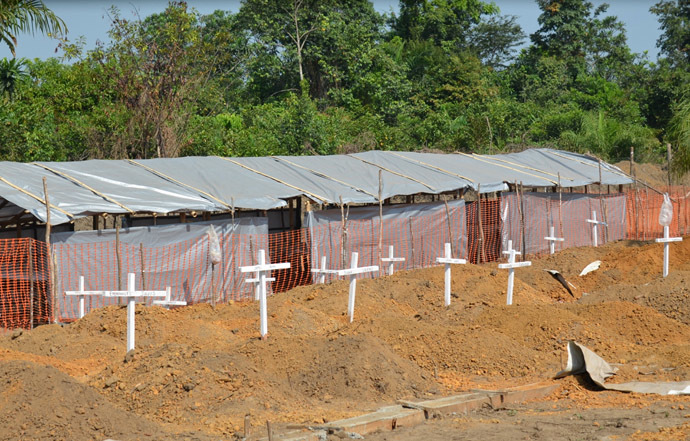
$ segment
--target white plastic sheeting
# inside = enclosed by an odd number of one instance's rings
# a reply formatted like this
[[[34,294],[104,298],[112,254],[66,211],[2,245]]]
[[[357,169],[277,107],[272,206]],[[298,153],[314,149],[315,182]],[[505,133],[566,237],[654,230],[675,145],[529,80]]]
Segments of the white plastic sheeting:
[[[592,246],[592,226],[587,221],[591,216],[592,211],[597,211],[599,220],[606,219],[608,226],[598,228],[598,243],[624,239],[626,232],[626,198],[624,194],[602,195],[601,201],[596,195],[576,193],[562,193],[560,203],[558,193],[523,193],[523,199],[525,226],[524,224],[526,254],[535,254],[549,252],[549,242],[543,238],[549,235],[549,227],[554,225],[556,236],[565,238],[565,242],[556,242],[556,250],[572,247]],[[501,198],[502,238],[502,248],[507,249],[507,240],[512,240],[515,248],[523,251],[520,210],[518,206],[518,199],[515,193],[504,193]]]
[[[526,186],[549,187],[557,185],[559,173],[562,187],[581,186],[599,182],[599,172],[603,184],[614,185],[633,183],[630,178],[615,167],[588,156],[550,149],[533,149],[519,153],[504,155],[439,154],[410,152],[372,151],[347,155],[297,157],[267,157],[245,158],[196,157],[140,160],[96,160],[56,163],[22,163],[0,162],[0,197],[9,203],[0,208],[0,222],[8,223],[33,217],[46,221],[42,178],[46,176],[51,205],[51,223],[56,225],[81,217],[103,213],[168,213],[182,211],[226,211],[233,208],[266,210],[286,206],[285,199],[302,195],[320,203],[377,203],[381,190],[381,198],[422,193],[436,194],[463,189],[479,190],[483,193],[507,190],[507,184],[521,182]],[[379,187],[379,171],[383,180]]]
[[[173,300],[184,300],[189,303],[210,302],[210,295],[213,290],[222,298],[224,294],[251,293],[254,287],[244,283],[245,277],[239,274],[238,266],[253,264],[254,258],[251,254],[261,248],[267,249],[268,227],[267,218],[253,218],[156,226],[127,228],[120,230],[120,248],[122,271],[121,287],[126,287],[126,274],[133,271],[137,276],[137,289],[164,289],[168,286],[172,287]],[[115,250],[115,230],[110,230],[61,233],[51,235],[57,263],[57,293],[78,289],[79,276],[85,276],[85,290],[118,290],[118,274]],[[208,229],[211,225],[216,231],[221,249],[221,261],[214,269],[214,287],[211,286],[211,262],[209,251]],[[78,318],[78,301],[70,297],[59,295],[61,318]],[[89,301],[99,302],[91,306],[97,307],[116,304],[118,300],[108,300],[98,297]],[[229,240],[231,235],[242,235],[253,240]],[[145,251],[142,263],[141,246]],[[140,276],[144,268],[144,278]]]
[[[467,257],[467,238],[465,204],[464,200],[448,200],[448,213],[444,203],[424,203],[420,204],[384,206],[383,211],[382,257],[387,257],[389,246],[394,245],[395,257],[404,257],[406,261],[397,265],[395,270],[417,268],[435,265],[435,258],[444,255],[444,243],[452,243],[453,257],[462,258]],[[327,269],[342,269],[349,266],[351,252],[359,253],[359,266],[380,265],[379,256],[380,217],[378,207],[352,207],[348,213],[346,242],[343,247],[342,211],[334,209],[309,212],[305,220],[306,226],[309,230],[311,243],[311,261],[313,265],[319,265],[322,256],[327,256]]]

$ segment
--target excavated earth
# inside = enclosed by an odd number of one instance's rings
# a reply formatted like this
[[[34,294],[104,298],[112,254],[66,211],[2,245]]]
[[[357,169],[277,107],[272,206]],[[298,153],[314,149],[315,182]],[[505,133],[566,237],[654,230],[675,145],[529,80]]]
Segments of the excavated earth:
[[[670,276],[662,278],[662,244],[622,241],[595,248],[568,249],[551,256],[532,259],[534,265],[516,270],[514,305],[505,306],[507,271],[497,269],[497,263],[453,267],[451,307],[443,307],[443,267],[400,272],[392,276],[358,281],[354,323],[346,317],[348,285],[345,281],[302,287],[268,298],[269,334],[266,340],[258,339],[258,304],[250,301],[217,306],[197,305],[171,310],[154,307],[137,308],[137,350],[125,355],[126,307],[96,309],[74,323],[7,332],[0,339],[0,439],[15,440],[137,439],[212,440],[241,438],[247,414],[255,436],[265,436],[266,420],[279,432],[292,424],[319,424],[368,412],[401,399],[432,399],[474,389],[496,389],[547,380],[559,387],[544,399],[499,410],[484,409],[461,417],[430,420],[420,426],[365,436],[372,440],[519,439],[592,439],[675,440],[690,437],[690,396],[660,396],[602,391],[579,376],[552,381],[551,377],[564,366],[568,340],[581,342],[620,369],[611,382],[690,380],[690,240],[672,244]],[[576,286],[573,297],[544,270],[556,269]],[[579,278],[579,272],[594,259],[603,261],[599,270]]]

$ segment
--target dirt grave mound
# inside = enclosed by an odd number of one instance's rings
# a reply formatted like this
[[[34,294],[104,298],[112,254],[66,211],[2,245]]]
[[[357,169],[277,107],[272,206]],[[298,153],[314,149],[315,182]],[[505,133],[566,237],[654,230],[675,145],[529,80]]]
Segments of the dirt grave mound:
[[[21,360],[0,361],[0,382],[3,386],[0,402],[0,423],[2,440],[60,440],[117,438],[128,439],[151,437],[150,439],[195,439],[204,440],[208,438],[203,435],[176,434],[158,427],[145,419],[117,407],[96,391],[55,368]]]
[[[130,415],[154,433],[170,430],[227,438],[241,432],[247,413],[256,429],[268,420],[278,423],[320,423],[358,414],[403,398],[424,399],[476,388],[487,390],[545,380],[563,367],[566,341],[574,338],[621,369],[611,381],[689,379],[690,375],[690,330],[686,283],[690,270],[690,243],[673,244],[670,277],[661,279],[662,247],[658,244],[620,241],[597,248],[570,249],[533,261],[533,266],[516,270],[514,305],[505,306],[508,271],[498,270],[496,263],[455,267],[452,272],[452,305],[443,305],[443,267],[400,272],[391,277],[359,280],[353,324],[346,315],[348,284],[343,281],[303,287],[268,298],[269,332],[267,341],[258,339],[258,303],[252,302],[193,306],[171,310],[137,307],[137,348],[133,355],[125,356],[126,308],[117,305],[89,312],[85,318],[63,327],[54,325],[0,337],[0,359],[30,362],[70,380],[70,387],[81,388],[125,416]],[[655,397],[596,392],[566,378],[554,398],[558,403],[568,399],[569,405],[647,406]],[[47,403],[27,399],[41,390],[25,391],[24,408],[8,407],[5,415],[41,415]],[[543,269],[556,269],[577,287],[572,296]],[[594,260],[602,260],[601,269],[579,278],[581,269]],[[47,377],[48,371],[33,372],[36,379]],[[41,438],[43,432],[37,428],[31,437]],[[80,415],[65,416],[79,424]]]

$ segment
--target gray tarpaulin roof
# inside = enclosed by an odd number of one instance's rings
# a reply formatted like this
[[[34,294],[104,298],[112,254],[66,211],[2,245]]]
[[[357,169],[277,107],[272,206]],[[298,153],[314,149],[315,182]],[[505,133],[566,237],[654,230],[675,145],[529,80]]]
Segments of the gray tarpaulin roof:
[[[184,211],[224,211],[233,208],[266,210],[286,206],[285,199],[303,195],[320,203],[378,203],[379,175],[381,170],[381,198],[426,193],[434,194],[463,189],[479,189],[483,193],[506,190],[508,183],[520,182],[529,187],[556,186],[559,176],[563,187],[581,186],[599,182],[600,168],[602,184],[616,185],[633,183],[627,175],[615,167],[588,156],[551,149],[533,149],[518,153],[492,156],[484,155],[370,151],[351,155],[241,158],[197,157],[139,160],[96,160],[54,163],[22,163],[0,162],[0,225],[37,218],[44,222],[46,218],[42,178],[46,177],[51,209],[51,224],[61,224],[76,218],[102,213],[166,213]]]

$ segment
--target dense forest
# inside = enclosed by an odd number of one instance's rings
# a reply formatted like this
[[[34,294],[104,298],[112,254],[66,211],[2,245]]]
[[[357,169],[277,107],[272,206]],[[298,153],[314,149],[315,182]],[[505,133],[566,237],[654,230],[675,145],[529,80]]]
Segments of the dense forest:
[[[422,150],[500,153],[541,145],[594,154],[611,162],[628,157],[632,146],[637,160],[654,161],[666,156],[666,142],[671,144],[678,173],[690,167],[690,0],[661,0],[650,9],[658,18],[663,33],[657,42],[661,54],[656,61],[628,49],[624,25],[603,6],[595,7],[586,0],[536,0],[541,12],[538,31],[527,37],[512,16],[504,16],[493,3],[476,0],[401,0],[396,14],[379,14],[368,0],[243,0],[236,14],[220,10],[202,16],[184,2],[171,2],[164,12],[136,20],[129,11],[109,10],[111,41],[87,49],[82,41],[62,39],[56,58],[46,60],[0,59],[0,160],[18,161],[141,158],[205,155],[238,156],[332,154],[371,150]],[[14,44],[2,30],[3,10],[0,5],[0,43]]]

